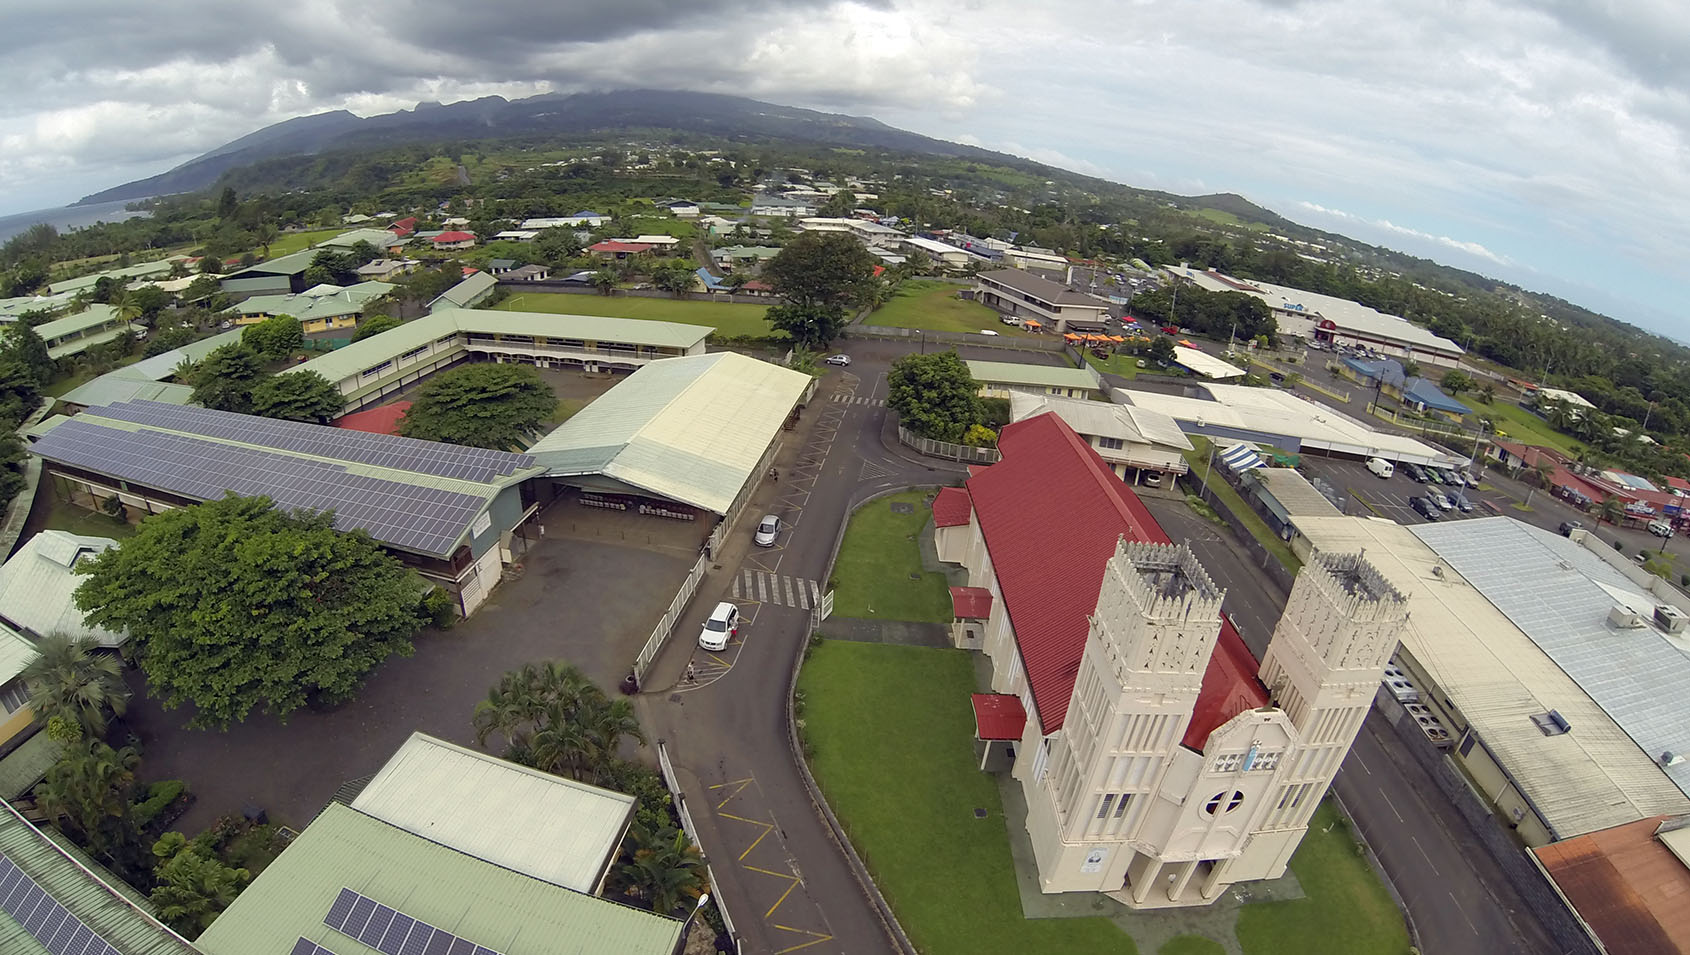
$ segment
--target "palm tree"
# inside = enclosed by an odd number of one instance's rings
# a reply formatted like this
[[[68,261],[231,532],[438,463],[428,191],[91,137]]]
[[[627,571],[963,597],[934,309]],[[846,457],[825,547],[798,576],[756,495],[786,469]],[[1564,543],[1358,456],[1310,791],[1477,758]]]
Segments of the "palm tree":
[[[140,757],[131,746],[116,751],[102,742],[96,741],[79,750],[74,750],[49,769],[44,781],[35,788],[36,806],[63,832],[78,839],[90,851],[110,859],[137,838],[130,811],[134,782],[134,771]]]
[[[155,871],[158,881],[150,897],[161,918],[175,930],[193,939],[202,933],[220,913],[230,905],[252,879],[248,869],[228,867],[197,842],[190,843],[179,833],[168,833],[153,846],[153,854],[161,860]]]
[[[1624,512],[1624,506],[1617,496],[1610,496],[1601,503],[1597,512],[1599,522],[1604,521],[1617,526],[1618,521]]]
[[[620,866],[618,874],[625,885],[635,894],[645,899],[655,913],[668,914],[675,912],[686,898],[697,899],[707,888],[702,869],[704,860],[699,850],[680,829],[668,826],[653,830],[637,823],[630,831],[630,838],[635,846],[630,861]]]
[[[1555,471],[1555,465],[1550,461],[1540,458],[1532,469],[1536,482],[1545,489],[1549,488]]]
[[[618,280],[615,274],[608,269],[601,269],[594,272],[590,278],[591,284],[603,295],[610,295],[615,288]]]
[[[1478,399],[1483,403],[1487,405],[1492,405],[1496,397],[1496,390],[1494,384],[1486,383],[1478,389],[1477,394]]]
[[[131,694],[123,680],[121,665],[114,655],[96,652],[94,642],[56,634],[41,640],[37,645],[38,656],[26,666],[21,677],[30,694],[30,706],[44,723],[57,719],[73,724],[88,738],[98,739],[104,735],[112,715],[123,716]]]
[[[596,782],[614,767],[622,741],[626,738],[634,739],[641,747],[649,742],[628,699],[605,700],[601,694],[599,699],[587,712],[578,714],[588,745],[588,762],[584,769],[594,778],[585,781]]]

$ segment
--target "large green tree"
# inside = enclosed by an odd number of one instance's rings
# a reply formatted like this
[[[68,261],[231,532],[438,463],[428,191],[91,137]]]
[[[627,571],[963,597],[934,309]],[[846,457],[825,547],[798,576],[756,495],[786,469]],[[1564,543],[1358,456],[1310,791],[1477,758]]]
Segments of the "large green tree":
[[[296,318],[286,315],[275,315],[260,322],[244,327],[240,341],[266,360],[277,361],[287,357],[302,346],[304,338],[301,324]]]
[[[556,410],[557,396],[533,368],[527,365],[483,363],[439,374],[420,388],[410,408],[400,422],[400,433],[408,437],[503,450],[527,445]]]
[[[940,441],[960,443],[970,427],[984,422],[984,408],[978,395],[979,387],[966,365],[954,351],[905,355],[893,362],[888,374],[888,406],[898,414],[901,425],[920,435]]]
[[[827,346],[844,325],[851,310],[872,303],[879,283],[874,274],[876,261],[859,241],[847,234],[806,232],[794,239],[764,265],[761,275],[784,301],[768,310],[768,319],[774,327],[787,333],[797,345],[817,349]]]
[[[44,340],[28,322],[20,321],[6,328],[0,343],[0,355],[23,366],[39,385],[44,385],[52,380],[58,368],[50,355]]]
[[[124,715],[131,694],[124,682],[121,665],[115,653],[100,652],[92,642],[55,633],[37,641],[37,656],[19,674],[30,695],[30,707],[56,737],[97,739],[104,736],[111,717]]]
[[[345,406],[345,399],[336,386],[315,371],[296,371],[290,373],[270,376],[260,380],[252,390],[252,412],[267,417],[298,421],[322,423],[340,414]]]
[[[21,361],[0,352],[0,422],[6,422],[8,430],[29,415],[40,403],[40,384],[33,371]]]
[[[191,398],[195,403],[210,409],[250,414],[252,407],[252,394],[261,374],[260,359],[257,353],[243,342],[222,346],[212,351],[194,367],[192,378],[193,390]]]
[[[403,324],[402,320],[394,316],[385,314],[375,314],[362,317],[357,325],[356,331],[352,339],[353,342],[361,341],[398,327]]]
[[[128,650],[146,675],[150,694],[162,697],[166,707],[193,706],[190,726],[224,728],[258,709],[283,717],[311,701],[338,702],[350,698],[370,671],[393,654],[410,654],[410,636],[426,622],[420,604],[422,590],[417,579],[362,531],[335,531],[330,514],[287,514],[273,507],[269,499],[231,497],[176,509],[148,518],[129,542],[94,557],[75,599],[91,624],[130,632]]]
[[[215,918],[230,905],[251,880],[251,874],[247,869],[228,866],[218,859],[203,836],[190,841],[178,832],[170,832],[158,840],[152,848],[153,855],[159,860],[155,873],[156,883],[150,897],[160,916],[171,928],[191,939],[196,938],[207,929]]]

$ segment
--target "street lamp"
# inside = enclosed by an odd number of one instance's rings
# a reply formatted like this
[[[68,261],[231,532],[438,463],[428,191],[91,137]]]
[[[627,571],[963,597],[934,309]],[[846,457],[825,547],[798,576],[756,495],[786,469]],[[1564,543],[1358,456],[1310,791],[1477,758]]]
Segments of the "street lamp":
[[[691,923],[698,914],[708,903],[711,896],[707,893],[701,893],[696,902],[694,910],[685,919],[680,935],[680,943],[679,952],[684,952]]]

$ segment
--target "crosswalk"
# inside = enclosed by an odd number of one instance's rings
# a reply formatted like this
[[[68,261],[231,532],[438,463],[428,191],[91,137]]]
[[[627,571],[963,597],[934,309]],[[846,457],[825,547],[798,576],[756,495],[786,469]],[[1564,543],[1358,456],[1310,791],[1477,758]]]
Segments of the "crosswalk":
[[[884,407],[886,402],[882,399],[878,399],[862,396],[839,394],[833,394],[830,399],[835,403]]]
[[[768,572],[743,569],[733,582],[732,593],[735,598],[754,600],[762,603],[808,610],[813,608],[819,601],[820,586],[814,581]]]

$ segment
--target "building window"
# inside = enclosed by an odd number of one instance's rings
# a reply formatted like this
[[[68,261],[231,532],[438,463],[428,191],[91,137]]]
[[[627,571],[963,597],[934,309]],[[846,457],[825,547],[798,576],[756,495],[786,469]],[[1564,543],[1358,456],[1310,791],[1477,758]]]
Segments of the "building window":
[[[1281,754],[1277,752],[1269,752],[1267,753],[1258,753],[1250,768],[1254,771],[1257,770],[1273,770],[1276,766]]]
[[[1214,763],[1212,773],[1228,773],[1238,770],[1244,755],[1240,753],[1231,753],[1218,756]]]
[[[25,685],[21,680],[15,680],[0,688],[0,705],[8,714],[17,712],[25,707],[29,700],[29,694]]]
[[[1104,437],[1098,437],[1098,447],[1103,449],[1114,450],[1121,450],[1124,446],[1124,441],[1118,438]]]
[[[1240,807],[1245,799],[1241,791],[1234,790],[1229,792],[1217,793],[1208,800],[1203,809],[1204,815],[1213,816],[1218,812],[1229,813]]]
[[[1096,816],[1097,819],[1104,819],[1108,817],[1111,808],[1116,796],[1113,794],[1107,794],[1102,797]]]
[[[1114,811],[1114,818],[1119,819],[1124,816],[1133,798],[1133,794],[1122,794],[1119,798]]]

